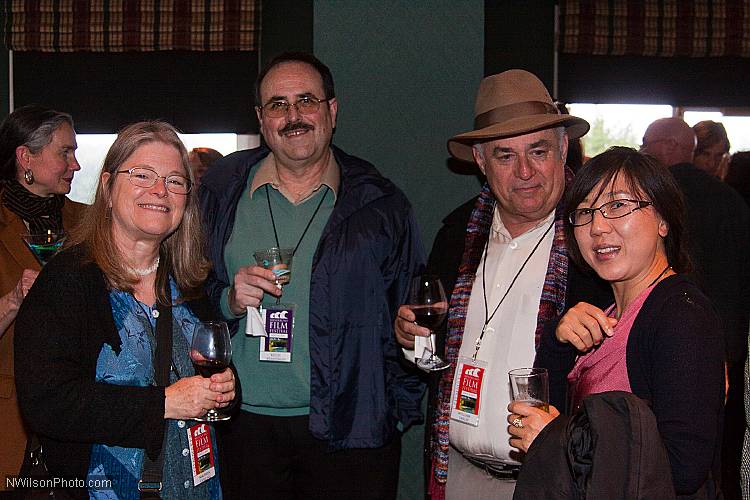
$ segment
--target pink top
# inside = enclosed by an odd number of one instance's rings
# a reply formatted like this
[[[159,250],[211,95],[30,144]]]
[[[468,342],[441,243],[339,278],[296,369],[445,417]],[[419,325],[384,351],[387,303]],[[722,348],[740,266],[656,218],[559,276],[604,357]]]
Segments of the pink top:
[[[568,375],[568,381],[571,392],[572,409],[577,409],[582,401],[587,395],[609,391],[621,391],[632,392],[627,371],[626,358],[627,343],[633,323],[645,301],[654,287],[654,284],[644,290],[624,311],[615,327],[613,336],[605,339],[599,346],[578,358],[574,367]],[[614,304],[604,312],[609,316],[614,312],[615,308]]]

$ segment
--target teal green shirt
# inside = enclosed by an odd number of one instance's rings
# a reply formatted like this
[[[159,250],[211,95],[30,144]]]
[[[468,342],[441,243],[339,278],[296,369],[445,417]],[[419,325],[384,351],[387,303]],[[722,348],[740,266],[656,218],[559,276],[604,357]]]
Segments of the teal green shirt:
[[[322,198],[322,205],[293,256],[290,282],[283,287],[282,304],[295,303],[291,363],[259,361],[261,337],[245,336],[246,316],[241,318],[238,333],[232,338],[233,358],[242,386],[242,409],[254,413],[278,416],[296,416],[309,414],[310,392],[309,321],[309,296],[313,255],[335,202],[335,194],[325,186],[301,204],[295,206],[269,184],[258,188],[251,199],[249,192],[257,168],[256,164],[249,177],[246,188],[238,204],[233,230],[224,251],[224,256],[230,282],[240,267],[255,264],[253,253],[258,250],[277,246],[268,206],[269,196],[281,248],[294,248]],[[263,307],[276,304],[276,297],[266,294],[262,302]],[[228,317],[233,317],[227,306],[225,290],[222,301],[223,313]]]

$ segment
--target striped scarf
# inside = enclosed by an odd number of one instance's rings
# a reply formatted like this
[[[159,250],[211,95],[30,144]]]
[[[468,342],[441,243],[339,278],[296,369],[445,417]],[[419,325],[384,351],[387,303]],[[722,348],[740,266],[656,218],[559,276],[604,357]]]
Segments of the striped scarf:
[[[64,195],[55,195],[48,197],[41,197],[26,189],[15,179],[2,181],[2,203],[28,224],[29,232],[33,234],[45,233],[49,230],[55,233],[63,232],[62,217],[62,209],[65,199]]]
[[[446,360],[455,367],[461,346],[472,287],[491,229],[495,203],[495,199],[490,190],[489,185],[485,184],[478,198],[467,227],[464,252],[450,303],[446,344]],[[546,323],[562,314],[565,305],[568,270],[568,257],[563,229],[564,195],[555,210],[554,234],[553,243],[541,297],[535,333],[535,345],[538,350],[542,331]],[[451,394],[455,369],[442,371],[442,376],[438,387],[436,408],[432,426],[432,466],[433,472],[430,482],[430,491],[434,500],[444,498],[444,490],[447,479],[449,447],[449,429],[451,409]],[[573,174],[569,168],[565,167],[566,192],[572,182]]]

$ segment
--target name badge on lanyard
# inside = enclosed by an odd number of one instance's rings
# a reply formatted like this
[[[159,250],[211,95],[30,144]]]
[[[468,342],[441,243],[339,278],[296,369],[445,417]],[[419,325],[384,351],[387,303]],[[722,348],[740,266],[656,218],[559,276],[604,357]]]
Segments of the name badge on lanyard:
[[[259,359],[262,361],[281,362],[291,362],[293,343],[293,333],[295,304],[281,304],[272,306],[265,307],[263,311],[266,337],[260,337],[260,355]]]
[[[483,386],[487,363],[483,361],[459,356],[453,383],[451,402],[451,419],[476,427],[479,423]]]
[[[187,429],[190,455],[192,467],[193,485],[197,486],[215,476],[216,471],[215,464],[215,455],[212,447],[211,428],[207,423],[200,423]]]

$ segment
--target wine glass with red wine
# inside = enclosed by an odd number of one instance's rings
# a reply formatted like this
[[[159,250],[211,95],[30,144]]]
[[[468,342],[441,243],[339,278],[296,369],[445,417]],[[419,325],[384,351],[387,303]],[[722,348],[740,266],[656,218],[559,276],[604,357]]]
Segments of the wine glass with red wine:
[[[430,355],[426,357],[417,358],[416,364],[420,369],[430,372],[443,370],[451,366],[436,355],[433,339],[434,333],[443,323],[447,317],[448,305],[443,287],[439,278],[434,275],[424,274],[413,279],[410,292],[409,307],[416,316],[415,323],[430,330],[430,334],[428,338]]]
[[[202,377],[209,378],[214,374],[224,371],[229,365],[232,355],[231,340],[226,322],[200,322],[195,326],[191,346],[190,356],[196,370]],[[231,417],[211,408],[204,417],[194,420],[213,422],[227,420]]]

